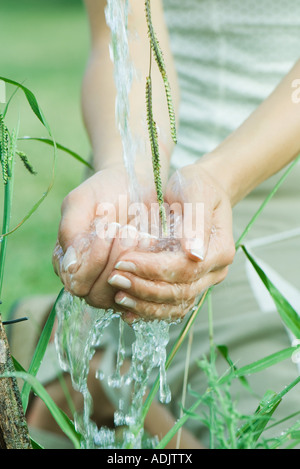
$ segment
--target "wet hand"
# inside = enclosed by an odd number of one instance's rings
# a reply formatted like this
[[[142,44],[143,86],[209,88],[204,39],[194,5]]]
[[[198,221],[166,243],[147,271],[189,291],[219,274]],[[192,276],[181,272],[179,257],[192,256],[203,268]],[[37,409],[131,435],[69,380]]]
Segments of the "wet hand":
[[[53,254],[53,264],[55,272],[60,278],[66,289],[73,295],[84,298],[91,306],[105,309],[112,308],[123,311],[114,301],[115,289],[107,280],[118,258],[123,254],[135,248],[142,246],[145,242],[143,233],[138,233],[135,228],[134,217],[130,212],[127,176],[125,170],[113,168],[98,172],[75,189],[64,199],[61,212],[61,218],[56,245]],[[150,203],[155,197],[152,190],[143,193],[144,199]]]
[[[169,206],[181,207],[181,217],[175,215],[175,221],[179,234],[177,239],[180,244],[180,249],[173,251],[163,251],[157,252],[134,250],[125,253],[120,256],[108,280],[115,288],[115,303],[129,312],[123,317],[129,321],[137,318],[152,319],[176,319],[184,317],[191,309],[197,299],[206,289],[224,280],[228,271],[228,267],[233,261],[235,250],[232,232],[232,211],[229,199],[219,184],[198,164],[186,167],[174,174],[170,180],[166,192],[166,201]],[[187,216],[192,225],[188,226]]]
[[[114,239],[119,226],[119,213],[123,213],[119,203],[127,204],[128,193],[127,177],[125,171],[115,169],[99,171],[67,195],[63,202],[61,212],[61,218],[56,245],[53,254],[53,264],[55,272],[59,275],[66,289],[76,296],[84,298],[88,297],[96,281],[104,272],[109,260]],[[105,298],[112,295],[112,289],[107,282],[103,294]]]

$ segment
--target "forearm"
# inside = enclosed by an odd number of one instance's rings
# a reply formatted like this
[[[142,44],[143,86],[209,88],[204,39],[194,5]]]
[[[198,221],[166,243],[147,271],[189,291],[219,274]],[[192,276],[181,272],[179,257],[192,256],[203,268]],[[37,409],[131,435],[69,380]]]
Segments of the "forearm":
[[[123,151],[121,138],[115,121],[115,110],[116,88],[113,75],[114,69],[109,54],[110,31],[105,21],[104,6],[106,2],[102,2],[102,10],[98,5],[98,11],[95,11],[95,0],[87,0],[86,3],[90,19],[92,34],[92,44],[90,57],[83,80],[82,93],[82,109],[84,120],[91,143],[94,157],[94,165],[96,170],[123,165]],[[138,172],[143,172],[148,175],[151,170],[151,159],[148,145],[148,158],[143,153],[143,145],[147,144],[148,137],[145,122],[146,111],[145,92],[146,77],[149,71],[149,60],[150,56],[144,7],[144,2],[140,0],[135,0],[130,3],[132,12],[129,16],[129,28],[138,37],[130,40],[130,48],[131,60],[139,75],[138,79],[134,80],[129,98],[130,112],[130,130],[135,140],[142,143],[141,148],[136,156],[136,168]],[[169,129],[169,123],[162,79],[157,70],[156,65],[152,59],[153,102],[154,115],[160,131],[161,156],[163,179],[166,180],[173,146]],[[175,70],[169,45],[168,35],[163,19],[163,13],[160,2],[154,2],[153,7],[153,20],[164,54],[176,109],[178,105],[178,90]]]
[[[212,152],[205,156],[201,164],[217,179],[229,196],[233,207],[237,203],[261,183],[276,173],[294,159],[300,151],[300,104],[293,102],[292,95],[293,91],[292,84],[294,80],[300,77],[300,61],[298,61],[293,68],[273,92],[253,113],[244,123]]]

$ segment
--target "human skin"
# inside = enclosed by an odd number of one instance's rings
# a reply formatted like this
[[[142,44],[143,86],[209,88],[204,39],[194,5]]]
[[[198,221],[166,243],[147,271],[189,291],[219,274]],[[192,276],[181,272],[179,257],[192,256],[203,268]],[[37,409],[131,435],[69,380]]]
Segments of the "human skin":
[[[175,253],[165,252],[151,252],[141,248],[145,240],[139,233],[130,239],[131,245],[123,244],[119,236],[104,240],[92,234],[95,220],[98,216],[99,203],[110,202],[117,207],[119,196],[128,197],[127,177],[122,158],[122,145],[115,124],[115,90],[112,64],[108,54],[109,34],[104,15],[105,0],[85,0],[91,27],[91,51],[82,86],[82,106],[84,119],[93,152],[95,174],[72,191],[63,202],[57,245],[53,257],[54,268],[68,290],[97,307],[112,307],[122,313],[122,317],[129,322],[137,318],[171,318],[182,317],[189,311],[198,295],[211,286],[220,282],[225,278],[235,253],[232,231],[232,207],[238,203],[258,185],[292,161],[300,151],[300,105],[292,102],[292,84],[300,75],[300,61],[295,66],[274,91],[244,123],[212,152],[200,159],[198,163],[184,167],[168,177],[171,157],[174,145],[169,135],[168,121],[160,77],[153,72],[154,105],[159,129],[163,187],[166,201],[170,204],[203,203],[205,224],[195,238],[204,242],[190,248],[190,239],[181,238],[181,250]],[[149,49],[144,18],[144,6],[142,0],[131,0],[130,26],[136,28],[141,39],[139,44],[134,42],[131,51],[136,66],[146,78],[150,57],[144,52]],[[165,57],[175,108],[177,115],[180,98],[174,65],[169,45],[167,29],[163,21],[161,1],[157,0],[152,3],[153,22]],[[147,428],[150,434],[165,433],[174,425],[174,418],[160,406],[148,413]],[[155,199],[155,189],[150,177],[152,169],[150,160],[140,158],[135,168],[141,187],[147,188],[142,200],[149,206]],[[137,135],[140,131],[140,121],[145,109],[144,80],[134,84],[134,97],[131,101],[131,126]],[[99,427],[111,419],[114,410],[103,394],[98,381],[92,391],[97,396],[95,414]],[[43,427],[47,421],[42,402],[37,401],[32,410],[30,424]],[[181,447],[191,448],[200,446],[187,432],[181,442]],[[53,385],[54,393],[61,397],[60,386],[56,381]],[[68,256],[70,247],[75,247],[75,256]]]
[[[300,60],[296,64],[274,91],[241,126],[213,151],[200,159],[198,163],[180,169],[168,179],[170,161],[174,145],[168,132],[168,120],[160,77],[153,71],[154,107],[160,132],[160,143],[163,187],[166,203],[179,203],[184,210],[185,203],[202,203],[204,208],[204,223],[200,232],[194,234],[192,248],[190,238],[180,238],[181,250],[175,253],[165,252],[155,252],[139,249],[141,241],[139,233],[132,239],[130,245],[123,245],[118,234],[109,241],[89,236],[100,203],[109,201],[117,205],[119,194],[129,198],[127,179],[122,157],[122,144],[115,123],[115,88],[113,78],[113,67],[108,52],[110,33],[105,22],[104,11],[105,1],[85,0],[91,28],[91,52],[82,86],[82,105],[84,120],[93,150],[95,174],[69,194],[63,201],[61,222],[58,234],[58,246],[53,257],[54,268],[70,292],[81,297],[94,306],[105,308],[110,307],[120,312],[125,320],[130,321],[138,317],[149,319],[172,319],[185,316],[201,293],[211,286],[223,281],[234,258],[235,251],[232,230],[232,208],[256,187],[294,159],[300,150],[300,106],[292,101],[292,82],[300,76]],[[144,50],[149,50],[143,1],[133,0],[131,4],[132,12],[129,19],[129,26],[137,31],[140,40],[131,42],[131,54],[136,67],[146,77],[149,66],[149,56]],[[152,4],[153,21],[165,57],[175,108],[177,114],[180,98],[175,69],[169,43],[168,34],[163,18],[161,1]],[[145,137],[140,128],[141,117],[145,111],[145,82],[141,80],[134,84],[133,97],[130,102],[132,133]],[[151,159],[139,158],[135,168],[141,187],[147,187],[142,200],[148,207],[155,199],[154,184],[148,180],[151,173]],[[74,262],[66,266],[62,260],[70,246],[78,246]],[[80,240],[86,237],[90,239],[89,251],[85,252],[84,263],[80,249]]]

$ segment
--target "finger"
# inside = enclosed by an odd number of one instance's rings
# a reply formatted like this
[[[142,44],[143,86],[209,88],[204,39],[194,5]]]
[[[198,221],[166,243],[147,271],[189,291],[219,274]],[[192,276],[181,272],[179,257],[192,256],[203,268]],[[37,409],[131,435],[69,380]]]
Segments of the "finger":
[[[104,269],[107,262],[114,237],[119,225],[115,221],[115,213],[97,213],[97,208],[95,204],[91,202],[95,199],[88,184],[85,191],[80,190],[75,190],[66,197],[63,204],[62,213],[58,236],[58,242],[63,253],[62,260],[58,258],[57,252],[54,252],[53,259],[54,266],[66,288],[72,293],[77,296],[83,296],[87,295],[93,284]]]
[[[163,303],[177,305],[191,301],[202,293],[208,288],[224,280],[227,274],[228,268],[226,267],[206,274],[205,276],[190,284],[186,284],[180,283],[176,284],[163,282],[156,282],[143,279],[129,273],[122,273],[122,276],[118,271],[114,271],[107,282],[117,290],[115,291],[122,290],[124,293],[129,294],[135,298],[156,303],[163,304]]]
[[[60,272],[62,268],[63,257],[64,255],[62,248],[58,240],[57,239],[55,247],[53,251],[52,258],[53,269],[57,276],[60,276]]]
[[[114,238],[99,238],[95,232],[83,235],[79,235],[76,239],[73,239],[72,243],[64,253],[63,258],[59,265],[60,271],[60,276],[67,289],[74,295],[82,297],[87,295],[98,277],[99,277],[105,268]],[[118,229],[116,224],[115,229]]]
[[[213,270],[228,266],[233,262],[236,250],[232,231],[232,211],[228,202],[223,199],[218,208],[214,213],[212,224],[208,251],[204,262],[207,266],[211,266],[209,270]]]
[[[235,251],[235,247],[232,232],[232,213],[230,205],[224,199],[214,213],[210,230],[209,243],[205,259],[201,261],[196,262],[186,255],[185,251],[143,252],[133,252],[120,257],[115,267],[117,270],[134,273],[135,275],[145,279],[163,281],[171,283],[190,283],[200,278],[208,272],[218,270],[225,267],[233,262]]]
[[[113,268],[121,272],[128,272],[133,273],[137,276],[145,279],[173,283],[191,283],[191,281],[195,280],[205,273],[204,268],[200,263],[196,263],[187,257],[183,251],[172,252],[164,251],[158,252],[134,251],[120,255]]]
[[[200,288],[201,279],[197,282],[190,284],[161,282],[148,280],[141,278],[129,273],[124,273],[120,275],[121,272],[114,270],[108,279],[108,283],[116,289],[117,292],[120,289],[129,293],[136,298],[142,299],[146,301],[178,305],[185,301],[191,300],[195,295],[196,287]]]
[[[94,306],[104,308],[112,307],[115,290],[113,287],[108,284],[107,280],[113,269],[113,267],[116,262],[118,257],[123,253],[129,252],[137,247],[139,240],[139,236],[137,231],[133,226],[127,225],[122,227],[117,231],[114,239],[112,245],[106,265],[102,272],[96,279],[87,295],[85,297],[86,301]]]
[[[180,239],[182,249],[190,259],[197,261],[201,261],[205,258],[209,243],[210,231],[215,198],[210,185],[205,183],[201,178],[195,178],[193,173],[186,168],[176,172],[167,190],[166,198],[170,206],[170,210],[174,213],[175,232],[178,239]]]
[[[115,297],[116,309],[121,306],[123,309],[127,310],[132,314],[138,315],[141,318],[145,320],[152,320],[156,319],[163,320],[174,320],[182,318],[190,311],[193,306],[194,302],[181,303],[180,305],[161,304],[153,303],[148,301],[137,299],[129,295],[128,293],[118,292]]]
[[[208,252],[207,258],[202,262],[196,262],[187,257],[183,251],[171,252],[166,251],[158,252],[141,252],[137,251],[127,252],[119,257],[113,268],[119,271],[132,273],[137,276],[149,280],[166,282],[171,283],[191,283],[203,277],[207,272],[219,269],[227,265],[227,261],[232,254],[232,250],[225,253],[218,247],[222,243],[217,243],[219,234],[217,231],[213,242],[211,252]]]

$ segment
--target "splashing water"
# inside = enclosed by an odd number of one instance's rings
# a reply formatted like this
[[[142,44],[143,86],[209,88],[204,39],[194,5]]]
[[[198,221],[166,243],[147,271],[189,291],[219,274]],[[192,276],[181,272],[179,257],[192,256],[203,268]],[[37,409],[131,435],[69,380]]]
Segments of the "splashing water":
[[[132,448],[153,447],[156,438],[145,441],[143,438],[142,405],[151,373],[157,369],[160,374],[160,402],[170,403],[171,395],[165,372],[166,348],[169,341],[170,322],[157,320],[146,322],[141,320],[132,324],[135,338],[132,345],[130,369],[125,375],[120,372],[125,359],[124,333],[127,326],[120,318],[118,314],[111,310],[105,311],[91,307],[82,299],[74,297],[65,291],[57,306],[58,327],[55,340],[61,366],[63,370],[70,373],[74,389],[82,393],[84,400],[83,412],[74,416],[76,429],[83,435],[82,448]],[[136,146],[129,127],[129,96],[134,73],[134,69],[130,60],[129,52],[127,22],[129,6],[128,0],[108,0],[105,12],[107,23],[111,30],[110,54],[114,65],[114,77],[117,90],[116,105],[116,122],[122,139],[124,164],[128,175],[131,201],[138,199],[134,162]],[[115,431],[104,427],[99,429],[91,419],[93,401],[87,385],[90,361],[101,343],[105,331],[116,317],[119,321],[119,339],[115,371],[107,376],[100,369],[95,376],[102,382],[106,381],[109,389],[129,390],[129,403],[123,396],[119,400],[119,407],[114,414]],[[122,439],[118,435],[118,428],[123,430]]]
[[[89,364],[95,352],[96,347],[100,345],[102,336],[106,327],[108,327],[115,313],[111,310],[105,311],[94,308],[88,305],[82,299],[72,296],[69,292],[64,292],[56,307],[56,312],[58,323],[55,339],[56,348],[58,353],[61,368],[70,374],[74,389],[82,393],[84,400],[83,415],[75,414],[74,419],[77,430],[83,435],[84,440],[83,445],[88,448],[93,445],[93,438],[96,426],[90,420],[90,416],[92,409],[92,398],[88,389],[87,380],[89,369]]]
[[[74,418],[76,429],[83,435],[82,447],[87,449],[100,448],[113,448],[122,447],[141,448],[143,435],[142,408],[143,400],[152,371],[157,367],[160,373],[160,402],[168,403],[171,399],[171,394],[167,383],[165,369],[166,349],[169,339],[169,331],[170,323],[158,320],[149,322],[139,321],[132,325],[135,335],[135,339],[132,345],[131,365],[127,374],[121,374],[121,369],[125,356],[125,348],[123,342],[124,327],[129,327],[119,318],[119,346],[117,352],[117,364],[113,374],[106,377],[103,372],[98,372],[98,377],[101,381],[107,378],[108,387],[122,389],[126,387],[131,390],[130,400],[126,407],[125,399],[120,398],[119,407],[115,413],[114,423],[116,427],[125,427],[122,441],[118,443],[115,431],[105,428],[98,429],[95,423],[91,419],[93,401],[87,383],[90,362],[96,350],[101,344],[101,340],[106,329],[114,318],[120,316],[111,310],[106,311],[94,308],[86,304],[84,300],[73,296],[65,291],[58,303],[56,309],[58,324],[55,341],[60,363],[62,369],[70,374],[74,389],[82,393],[84,400],[83,412],[75,414]],[[152,444],[148,440],[147,445]]]

